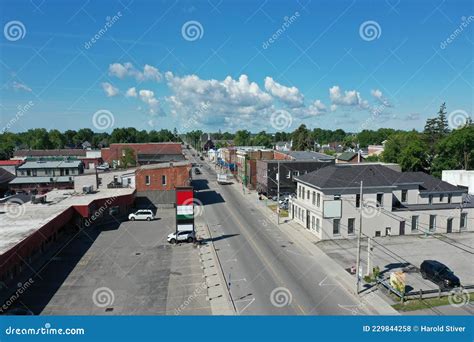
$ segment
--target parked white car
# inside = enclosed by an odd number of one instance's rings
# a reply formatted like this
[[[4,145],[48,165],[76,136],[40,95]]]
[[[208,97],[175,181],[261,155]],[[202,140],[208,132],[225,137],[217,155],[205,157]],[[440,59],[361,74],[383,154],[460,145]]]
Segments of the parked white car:
[[[139,210],[134,213],[129,214],[128,219],[132,221],[139,220],[145,220],[150,221],[155,219],[153,212],[150,210]]]
[[[96,167],[97,170],[104,170],[104,171],[109,169],[109,165],[108,163],[104,163]]]
[[[178,242],[181,241],[193,242],[195,239],[195,232],[193,231],[180,231],[176,237],[176,233],[172,233],[168,235],[167,240],[168,242],[173,244]]]

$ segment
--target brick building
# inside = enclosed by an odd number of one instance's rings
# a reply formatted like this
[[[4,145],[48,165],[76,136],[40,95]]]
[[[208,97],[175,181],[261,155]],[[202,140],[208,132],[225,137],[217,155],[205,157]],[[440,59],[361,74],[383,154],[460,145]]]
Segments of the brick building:
[[[135,160],[137,165],[145,165],[159,163],[175,162],[184,160],[181,143],[167,142],[169,143],[128,143],[112,144],[107,148],[102,148],[101,151],[102,159],[111,165],[120,165],[120,161],[125,154],[126,149],[130,149],[134,152]]]

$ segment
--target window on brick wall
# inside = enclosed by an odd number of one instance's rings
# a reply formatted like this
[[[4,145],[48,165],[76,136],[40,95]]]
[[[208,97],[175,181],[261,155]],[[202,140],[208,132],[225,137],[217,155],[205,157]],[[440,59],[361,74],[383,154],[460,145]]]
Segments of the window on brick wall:
[[[150,185],[151,180],[149,175],[146,175],[145,178],[145,183],[146,185]]]
[[[166,185],[166,175],[162,175],[162,185]]]

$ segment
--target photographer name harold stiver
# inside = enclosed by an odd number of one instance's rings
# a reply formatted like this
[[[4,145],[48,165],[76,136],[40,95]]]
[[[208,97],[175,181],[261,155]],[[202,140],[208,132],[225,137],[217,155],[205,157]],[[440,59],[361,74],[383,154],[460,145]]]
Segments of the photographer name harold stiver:
[[[421,325],[419,331],[422,332],[456,332],[461,333],[466,331],[466,327],[465,326],[445,325],[427,326],[429,325]]]

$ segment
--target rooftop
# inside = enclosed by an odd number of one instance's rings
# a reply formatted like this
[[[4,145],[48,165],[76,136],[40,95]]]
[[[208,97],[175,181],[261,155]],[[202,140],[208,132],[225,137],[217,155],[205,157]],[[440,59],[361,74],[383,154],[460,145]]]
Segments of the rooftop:
[[[174,162],[170,163],[171,162],[156,164],[143,165],[136,170],[146,170],[161,169],[165,168],[174,167],[191,166],[191,164],[187,161],[182,161],[178,162]]]
[[[357,157],[357,153],[348,151],[349,152],[344,152],[340,154],[337,158],[338,160],[349,161],[355,157],[356,155]]]
[[[30,156],[34,157],[49,156],[86,156],[86,150],[80,149],[62,149],[40,150],[28,150],[25,149],[21,150],[14,151],[13,155],[16,157],[26,157]]]
[[[19,170],[28,169],[33,169],[56,168],[78,168],[82,162],[83,161],[77,160],[63,160],[59,161],[28,161],[19,167],[18,168]]]
[[[0,166],[13,166],[18,165],[23,163],[23,160],[0,160]]]
[[[63,183],[72,182],[74,178],[73,176],[59,176],[51,177],[47,176],[33,177],[21,177],[21,176],[15,178],[8,183],[12,185],[19,184],[30,184],[35,183],[39,184],[44,183]]]
[[[332,160],[335,158],[329,155],[317,152],[311,151],[289,151],[287,152],[278,152],[288,155],[293,158],[297,160],[303,161],[308,160],[322,160],[320,159]]]
[[[0,255],[6,252],[23,240],[38,230],[50,221],[72,206],[81,206],[88,205],[95,200],[132,194],[136,190],[127,188],[122,188],[118,189],[104,189],[92,194],[78,194],[71,190],[54,190],[46,194],[47,204],[33,204],[29,202],[22,204],[20,209],[11,210],[16,214],[21,213],[20,215],[8,215],[5,206],[19,204],[6,204],[0,205]]]
[[[352,164],[348,165],[344,164],[332,165],[307,174],[295,178],[300,181],[314,186],[321,189],[340,188],[358,188],[362,180],[364,188],[369,187],[395,187],[402,184],[415,184],[419,186],[420,192],[466,192],[465,190],[438,179],[422,172],[399,172],[385,166],[378,164]]]

